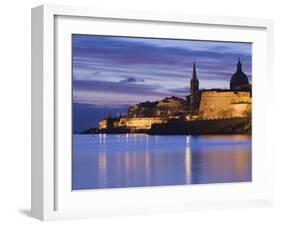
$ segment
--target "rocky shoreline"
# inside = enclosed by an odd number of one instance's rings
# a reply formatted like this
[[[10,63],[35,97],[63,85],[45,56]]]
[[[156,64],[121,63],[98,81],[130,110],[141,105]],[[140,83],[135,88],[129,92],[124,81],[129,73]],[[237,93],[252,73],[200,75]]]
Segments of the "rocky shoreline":
[[[139,133],[143,133],[153,135],[187,135],[220,134],[251,134],[251,121],[248,117],[238,118],[219,119],[205,120],[198,120],[188,121],[177,119],[172,119],[165,122],[161,123],[152,124],[151,128],[147,129],[136,129],[125,127],[120,127],[107,129],[91,128],[84,131],[80,134],[118,134]]]

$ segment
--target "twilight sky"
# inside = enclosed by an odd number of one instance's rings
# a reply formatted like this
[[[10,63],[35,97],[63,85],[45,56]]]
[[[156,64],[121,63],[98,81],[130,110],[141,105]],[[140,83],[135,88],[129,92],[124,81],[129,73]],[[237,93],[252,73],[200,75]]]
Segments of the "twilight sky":
[[[242,67],[251,82],[251,77],[252,45],[248,43],[220,42],[203,41],[160,39],[123,37],[84,35],[72,35],[73,65],[73,98],[74,106],[78,106],[79,111],[74,107],[74,113],[82,111],[87,108],[104,109],[120,109],[139,102],[158,100],[170,96],[176,96],[184,98],[189,92],[189,83],[192,73],[192,65],[195,60],[196,63],[198,78],[200,82],[200,89],[217,88],[229,88],[229,82],[232,75],[236,70],[236,66],[239,56],[242,63]]]

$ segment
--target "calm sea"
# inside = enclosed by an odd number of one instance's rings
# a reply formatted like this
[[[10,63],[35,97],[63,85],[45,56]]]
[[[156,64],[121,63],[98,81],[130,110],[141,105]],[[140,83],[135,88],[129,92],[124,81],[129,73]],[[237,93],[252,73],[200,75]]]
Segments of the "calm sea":
[[[251,137],[244,135],[180,136],[151,136],[143,134],[128,134],[112,135],[99,134],[95,135],[73,135],[73,142],[72,165],[72,190],[83,189],[133,187],[171,185],[216,183],[229,182],[240,182],[251,181]]]

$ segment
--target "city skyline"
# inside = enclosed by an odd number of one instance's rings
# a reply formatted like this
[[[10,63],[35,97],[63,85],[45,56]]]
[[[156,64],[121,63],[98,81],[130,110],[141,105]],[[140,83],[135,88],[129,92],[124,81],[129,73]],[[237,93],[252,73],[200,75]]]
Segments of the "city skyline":
[[[72,34],[73,91],[73,127],[75,133],[80,132],[90,127],[96,127],[99,121],[110,113],[115,116],[119,113],[127,113],[128,106],[147,101],[157,101],[167,97],[176,96],[184,99],[189,93],[189,84],[192,74],[193,63],[196,62],[197,75],[200,82],[200,89],[220,88],[224,89],[229,87],[229,82],[231,77],[236,70],[238,58],[240,58],[243,65],[243,70],[247,75],[251,84],[252,73],[251,69],[252,65],[252,43],[223,42],[187,40],[123,37],[88,35],[84,35]]]

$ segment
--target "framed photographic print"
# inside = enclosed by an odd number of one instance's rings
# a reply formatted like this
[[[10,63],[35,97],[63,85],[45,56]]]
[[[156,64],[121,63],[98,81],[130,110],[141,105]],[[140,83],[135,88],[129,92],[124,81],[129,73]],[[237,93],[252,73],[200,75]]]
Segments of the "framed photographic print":
[[[164,14],[156,14],[152,12],[125,12],[61,6],[45,5],[32,9],[32,216],[44,220],[119,215],[195,209],[269,205],[272,201],[272,180],[269,176],[272,169],[272,150],[268,147],[266,120],[268,116],[267,110],[270,103],[270,84],[272,80],[272,24],[271,20],[244,18]]]

